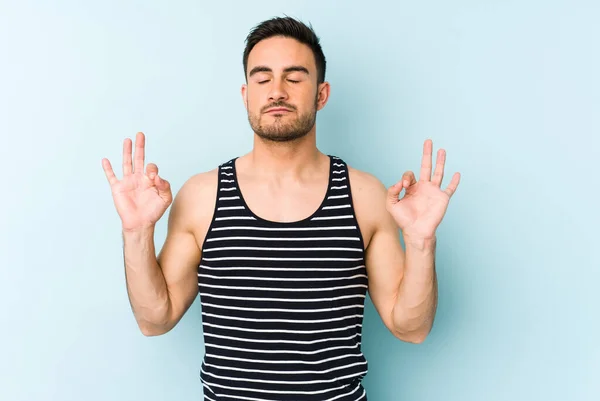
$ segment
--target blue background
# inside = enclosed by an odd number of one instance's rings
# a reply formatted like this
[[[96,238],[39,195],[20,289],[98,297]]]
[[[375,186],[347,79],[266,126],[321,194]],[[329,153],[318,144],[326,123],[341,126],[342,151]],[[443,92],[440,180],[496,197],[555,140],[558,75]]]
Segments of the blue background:
[[[146,338],[139,332],[129,306],[124,281],[120,224],[101,165],[102,156],[110,159],[120,175],[122,139],[143,130],[147,136],[147,162],[156,162],[176,192],[188,177],[250,150],[253,140],[241,98],[243,41],[251,27],[265,19],[286,14],[314,24],[328,60],[327,78],[333,87],[330,102],[318,116],[318,141],[321,151],[338,155],[357,168],[369,171],[391,186],[406,169],[418,171],[423,140],[429,138],[448,151],[446,185],[453,172],[460,171],[463,179],[438,232],[439,309],[434,329],[424,345],[400,343],[387,332],[368,299],[366,307],[364,349],[371,368],[365,382],[371,401],[600,400],[600,355],[598,231],[598,165],[600,124],[600,4],[596,1],[344,1],[201,2],[197,1],[1,1],[0,6],[0,285],[0,397],[3,401],[72,400],[201,400],[199,374],[203,348],[199,302],[195,302],[180,324],[164,337]],[[156,244],[162,247],[167,225],[164,217],[157,225]]]

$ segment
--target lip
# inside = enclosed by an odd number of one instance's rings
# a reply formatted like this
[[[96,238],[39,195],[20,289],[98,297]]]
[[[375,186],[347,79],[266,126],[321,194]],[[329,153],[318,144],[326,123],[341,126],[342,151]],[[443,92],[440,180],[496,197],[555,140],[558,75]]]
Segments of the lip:
[[[278,113],[285,112],[289,112],[292,111],[286,108],[272,108],[267,110],[266,113]]]

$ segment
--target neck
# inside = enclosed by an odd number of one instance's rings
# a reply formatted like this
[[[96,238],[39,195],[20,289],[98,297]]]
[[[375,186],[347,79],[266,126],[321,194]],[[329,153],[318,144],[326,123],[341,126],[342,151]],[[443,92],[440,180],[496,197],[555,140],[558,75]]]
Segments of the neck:
[[[312,171],[321,166],[322,161],[324,155],[317,149],[316,142],[315,127],[308,134],[303,137],[293,141],[283,142],[275,142],[266,140],[256,135],[254,137],[254,145],[252,150],[248,155],[248,163],[256,175],[265,177],[282,178],[302,175],[307,172]]]

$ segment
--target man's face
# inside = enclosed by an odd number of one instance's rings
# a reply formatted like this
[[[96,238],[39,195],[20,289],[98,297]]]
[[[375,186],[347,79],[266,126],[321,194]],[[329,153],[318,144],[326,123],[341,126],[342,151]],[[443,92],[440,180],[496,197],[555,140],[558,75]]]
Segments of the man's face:
[[[289,141],[303,137],[314,128],[317,111],[323,108],[328,98],[329,87],[327,83],[317,84],[317,73],[314,55],[309,47],[291,38],[274,37],[259,42],[249,54],[247,69],[247,85],[242,85],[242,92],[250,124],[254,132],[260,137],[267,140],[281,142]]]

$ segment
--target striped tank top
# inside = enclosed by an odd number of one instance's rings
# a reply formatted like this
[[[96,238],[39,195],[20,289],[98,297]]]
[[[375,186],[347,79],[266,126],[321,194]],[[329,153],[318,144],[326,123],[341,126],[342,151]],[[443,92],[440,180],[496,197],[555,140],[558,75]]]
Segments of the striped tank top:
[[[200,373],[205,401],[247,400],[252,401],[326,401],[367,401],[367,394],[361,383],[368,370],[368,364],[361,350],[361,340],[364,305],[367,288],[367,275],[364,258],[364,243],[353,208],[347,165],[342,159],[329,155],[329,182],[326,194],[320,206],[310,217],[294,222],[273,222],[255,215],[246,203],[237,183],[235,158],[218,166],[219,179],[215,211],[202,247],[202,256],[198,271],[198,285],[200,294],[205,352]]]

